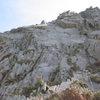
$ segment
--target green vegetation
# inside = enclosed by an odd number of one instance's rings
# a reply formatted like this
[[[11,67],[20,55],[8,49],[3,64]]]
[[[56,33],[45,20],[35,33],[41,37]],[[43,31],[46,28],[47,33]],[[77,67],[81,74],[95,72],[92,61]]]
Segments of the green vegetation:
[[[67,78],[71,80],[71,77],[73,77],[73,70],[71,68],[66,72],[68,73]]]
[[[50,77],[50,81],[47,83],[50,85],[57,85],[61,83],[61,80],[59,75],[60,73],[60,66],[59,65],[57,66],[55,71],[51,73],[49,79]],[[57,80],[56,78],[57,76]]]
[[[93,82],[100,83],[100,76],[97,74],[93,74],[91,77],[91,79]]]
[[[88,66],[87,67],[86,69],[90,71],[91,72],[91,76],[90,77],[93,82],[100,83],[100,75],[99,77],[98,72],[100,72],[100,61],[99,61],[95,62],[95,63]]]
[[[15,89],[13,94],[19,95],[18,94],[22,95],[26,95],[24,96],[29,97],[31,94],[31,92],[33,96],[36,95],[40,94],[41,92],[41,85],[43,81],[43,80],[42,76],[40,76],[36,79],[38,80],[34,83],[36,84],[31,84],[21,86],[23,87],[17,88]],[[33,92],[34,91],[36,92]]]
[[[70,56],[68,56],[67,58],[67,62],[70,66],[72,64],[72,60]]]
[[[29,84],[25,86],[23,84],[23,86],[19,88],[15,88],[15,90],[13,92],[14,95],[23,95],[27,97],[29,97],[31,92],[33,91],[34,85],[30,84]]]
[[[37,89],[36,90],[40,87],[41,87],[41,83],[43,82],[43,78],[42,75],[40,75],[34,85],[33,89]]]
[[[98,73],[96,72],[100,72],[100,61],[99,61],[95,62],[95,63],[88,66],[87,67],[86,69],[88,70],[93,74]]]
[[[94,93],[94,100],[100,100],[100,90],[96,91]]]
[[[70,79],[70,81],[72,76],[73,78],[73,72],[75,72],[79,70],[79,67],[75,64],[77,63],[72,63],[72,67],[70,67],[70,68],[67,72],[67,79]]]
[[[20,27],[16,29],[13,29],[9,32],[14,33],[26,33],[24,32],[28,31],[28,29],[24,27]]]
[[[79,67],[75,62],[71,64],[73,65],[72,66],[71,69],[75,72],[81,69]]]

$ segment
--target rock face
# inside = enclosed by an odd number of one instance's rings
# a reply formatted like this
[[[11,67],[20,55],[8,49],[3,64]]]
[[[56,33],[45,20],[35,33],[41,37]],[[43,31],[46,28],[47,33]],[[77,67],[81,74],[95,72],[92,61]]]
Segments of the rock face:
[[[36,81],[38,76],[42,74],[44,81],[48,82],[48,84],[53,85],[57,85],[63,82],[65,82],[69,80],[67,79],[73,80],[78,79],[85,80],[89,87],[93,90],[98,89],[100,88],[100,84],[91,81],[91,75],[95,73],[99,75],[100,73],[100,63],[98,63],[99,65],[94,64],[100,61],[100,54],[99,56],[100,50],[100,9],[96,8],[89,8],[84,11],[80,13],[79,14],[68,11],[61,14],[58,17],[55,21],[47,23],[48,24],[33,25],[28,27],[21,27],[16,29],[12,29],[11,31],[0,33],[0,92],[1,96],[0,99],[3,100],[26,100],[26,94],[31,93],[31,91],[30,86],[34,85]],[[98,69],[94,73],[93,66]],[[27,91],[22,91],[27,87]],[[91,66],[93,67],[88,67]],[[31,94],[27,95],[28,96]]]

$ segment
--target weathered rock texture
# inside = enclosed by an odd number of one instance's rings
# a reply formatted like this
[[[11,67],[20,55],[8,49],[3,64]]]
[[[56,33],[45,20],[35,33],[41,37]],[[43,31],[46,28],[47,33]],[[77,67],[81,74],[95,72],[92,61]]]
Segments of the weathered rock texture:
[[[92,90],[98,89],[100,88],[100,84],[91,81],[91,75],[98,74],[99,77],[100,73],[100,9],[96,8],[89,8],[84,11],[80,13],[79,14],[67,11],[59,15],[57,19],[55,21],[47,23],[42,23],[38,25],[34,25],[27,27],[21,27],[16,29],[12,29],[11,31],[0,33],[0,94],[1,98],[0,100],[26,100],[26,96],[30,96],[27,94],[32,92],[30,86],[34,85],[36,81],[38,76],[42,74],[44,81],[48,82],[48,84],[53,85],[57,85],[63,82],[65,82],[69,79],[71,80],[80,79],[85,81]],[[95,70],[93,69],[99,69],[97,70],[93,71]]]

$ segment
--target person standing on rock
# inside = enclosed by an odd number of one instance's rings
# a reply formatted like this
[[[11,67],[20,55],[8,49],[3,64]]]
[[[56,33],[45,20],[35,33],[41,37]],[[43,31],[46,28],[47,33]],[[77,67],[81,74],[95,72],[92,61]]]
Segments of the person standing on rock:
[[[43,79],[43,76],[41,74],[38,78],[36,84],[35,82],[36,89],[37,87],[37,92],[41,92],[45,93],[48,89],[48,87],[46,83]]]

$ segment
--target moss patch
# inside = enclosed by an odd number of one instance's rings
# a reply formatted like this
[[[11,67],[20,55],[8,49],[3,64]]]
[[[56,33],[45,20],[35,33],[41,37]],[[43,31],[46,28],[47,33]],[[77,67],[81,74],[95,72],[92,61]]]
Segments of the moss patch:
[[[72,64],[72,60],[70,56],[68,57],[67,58],[67,62],[70,66]]]
[[[14,33],[26,33],[24,32],[28,31],[28,29],[24,27],[18,27],[20,28],[13,29],[9,32]]]
[[[51,80],[47,83],[50,85],[57,85],[61,83],[60,74],[60,66],[59,65],[57,66],[55,71],[51,73],[50,74],[49,80]]]
[[[100,100],[100,90],[96,91],[94,93],[94,100]]]
[[[100,72],[100,61],[98,61],[93,64],[92,65],[88,65],[86,69],[90,71],[91,73],[95,73]]]
[[[93,82],[100,83],[100,76],[97,74],[95,74],[91,76],[91,79]]]

